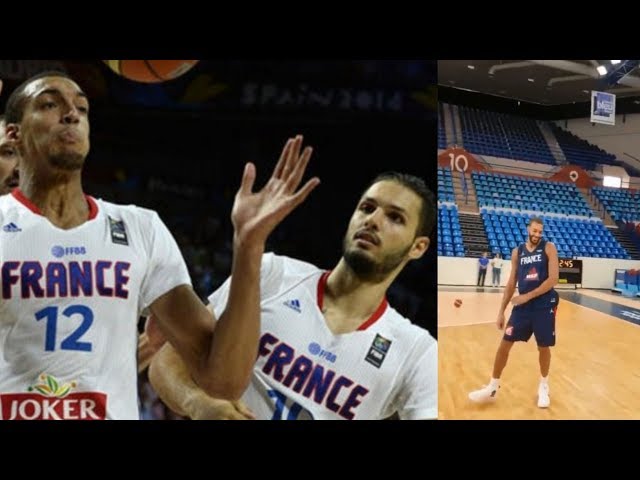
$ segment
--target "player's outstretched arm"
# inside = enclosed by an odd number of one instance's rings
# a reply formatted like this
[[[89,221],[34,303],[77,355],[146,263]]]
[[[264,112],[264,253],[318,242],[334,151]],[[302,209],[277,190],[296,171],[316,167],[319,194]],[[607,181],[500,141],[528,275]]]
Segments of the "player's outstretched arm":
[[[307,146],[301,153],[302,137],[298,137],[287,142],[269,181],[259,192],[252,192],[256,175],[255,166],[249,162],[245,168],[241,185],[236,195],[231,217],[234,227],[234,245],[229,296],[227,305],[216,324],[211,314],[197,297],[192,288],[185,285],[175,288],[155,301],[150,307],[163,332],[189,367],[195,381],[212,397],[230,400],[238,400],[248,385],[257,354],[260,329],[260,268],[267,238],[276,226],[303,201],[320,181],[315,177],[299,188],[303,176],[313,150]]]
[[[303,139],[301,135],[287,142],[267,184],[259,192],[253,192],[256,171],[254,164],[246,164],[241,186],[236,195],[231,217],[234,227],[234,248],[229,295],[226,307],[221,315],[216,327],[210,363],[215,370],[227,371],[226,375],[240,379],[240,387],[233,396],[211,394],[215,397],[235,400],[240,397],[248,385],[257,354],[260,329],[260,268],[267,238],[278,224],[300,204],[320,182],[315,177],[299,188],[312,153],[312,147],[307,147],[301,151]]]

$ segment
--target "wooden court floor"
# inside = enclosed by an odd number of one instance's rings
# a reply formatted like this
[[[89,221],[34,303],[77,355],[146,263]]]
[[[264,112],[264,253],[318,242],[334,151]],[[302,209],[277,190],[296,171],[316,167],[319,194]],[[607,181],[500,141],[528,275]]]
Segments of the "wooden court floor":
[[[518,342],[514,345],[501,379],[501,385],[496,402],[486,405],[473,404],[467,397],[469,392],[485,385],[490,379],[495,353],[502,336],[495,324],[503,290],[487,289],[481,293],[469,288],[465,291],[438,291],[439,394],[439,419],[579,419],[640,419],[640,326],[561,299],[556,320],[556,345],[553,349],[549,379],[551,406],[546,409],[537,408],[537,388],[540,376],[537,351],[534,336],[526,343]],[[454,300],[460,298],[464,303],[459,309],[454,306]],[[511,310],[508,306],[506,314],[507,321]]]

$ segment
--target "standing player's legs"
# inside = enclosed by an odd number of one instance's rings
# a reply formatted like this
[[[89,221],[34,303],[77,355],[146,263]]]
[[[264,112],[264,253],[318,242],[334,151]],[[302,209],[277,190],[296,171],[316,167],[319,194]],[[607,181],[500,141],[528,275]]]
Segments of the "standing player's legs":
[[[492,375],[494,379],[500,379],[502,372],[505,367],[507,363],[509,354],[514,342],[513,340],[508,340],[503,338],[499,346],[495,356],[493,370]]]
[[[505,329],[505,333],[502,339],[495,356],[492,377],[488,385],[469,394],[469,399],[475,402],[482,403],[495,400],[499,386],[499,381],[504,368],[507,364],[509,353],[515,341],[528,341],[533,333],[533,329],[531,319],[521,308],[514,308],[510,318]]]
[[[549,407],[550,403],[548,378],[551,356],[550,347],[538,346],[541,377],[540,383],[538,389],[538,407],[543,408]]]
[[[549,347],[545,346],[538,346],[539,356],[539,361],[541,377],[546,378],[549,373],[551,357],[551,352]]]
[[[556,341],[555,328],[555,320],[559,298],[557,292],[555,292],[555,297],[550,308],[537,311],[536,317],[533,321],[534,329],[534,333],[538,347],[539,353],[539,361],[541,377],[540,384],[538,390],[538,406],[541,408],[547,408],[550,404],[548,377],[551,359],[551,351],[550,347],[554,346]]]

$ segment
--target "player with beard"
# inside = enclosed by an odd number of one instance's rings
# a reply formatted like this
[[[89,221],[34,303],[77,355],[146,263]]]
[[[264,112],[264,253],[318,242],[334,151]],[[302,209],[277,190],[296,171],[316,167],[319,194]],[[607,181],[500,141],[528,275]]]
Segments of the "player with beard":
[[[261,272],[261,336],[251,383],[239,402],[222,402],[205,395],[191,379],[185,366],[169,345],[165,345],[153,359],[150,369],[150,379],[159,396],[173,410],[194,419],[382,419],[395,416],[401,419],[433,419],[437,417],[437,341],[425,330],[412,324],[389,305],[385,297],[389,287],[408,262],[421,257],[430,245],[429,236],[435,223],[435,200],[424,181],[411,175],[390,172],[378,176],[364,192],[350,221],[344,240],[342,257],[333,270],[326,271],[303,261],[268,253],[263,256]],[[215,313],[223,310],[228,296],[230,278],[208,298]]]
[[[492,377],[488,385],[469,394],[469,399],[480,404],[495,400],[499,386],[500,377],[507,362],[509,353],[515,341],[527,341],[534,333],[538,347],[541,378],[538,390],[538,407],[545,408],[550,405],[548,379],[551,357],[550,347],[555,345],[555,319],[559,298],[554,288],[558,282],[559,274],[558,254],[554,244],[543,239],[543,219],[534,216],[528,223],[528,241],[513,249],[511,261],[512,265],[510,277],[506,286],[496,323],[500,331],[505,325],[505,310],[510,301],[514,306],[502,340],[498,348],[495,358]],[[513,298],[517,281],[519,295]]]

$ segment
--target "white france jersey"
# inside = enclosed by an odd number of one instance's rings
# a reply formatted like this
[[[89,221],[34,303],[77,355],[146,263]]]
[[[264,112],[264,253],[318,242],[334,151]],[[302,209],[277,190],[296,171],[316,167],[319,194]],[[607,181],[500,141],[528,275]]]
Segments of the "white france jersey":
[[[437,341],[425,330],[412,324],[384,301],[373,315],[356,332],[334,335],[329,329],[321,310],[326,280],[329,273],[302,261],[268,253],[263,256],[261,271],[261,334],[258,356],[250,384],[241,398],[259,419],[384,419],[397,412],[401,419],[433,419],[437,417]],[[228,297],[230,280],[225,283],[209,297],[217,318],[222,314]]]
[[[90,213],[88,221],[72,229],[64,230],[52,225],[17,188],[12,194],[0,197],[0,419],[138,419],[137,364],[137,324],[141,312],[160,296],[178,285],[191,283],[187,269],[173,237],[155,212],[134,206],[121,206],[87,197]]]

